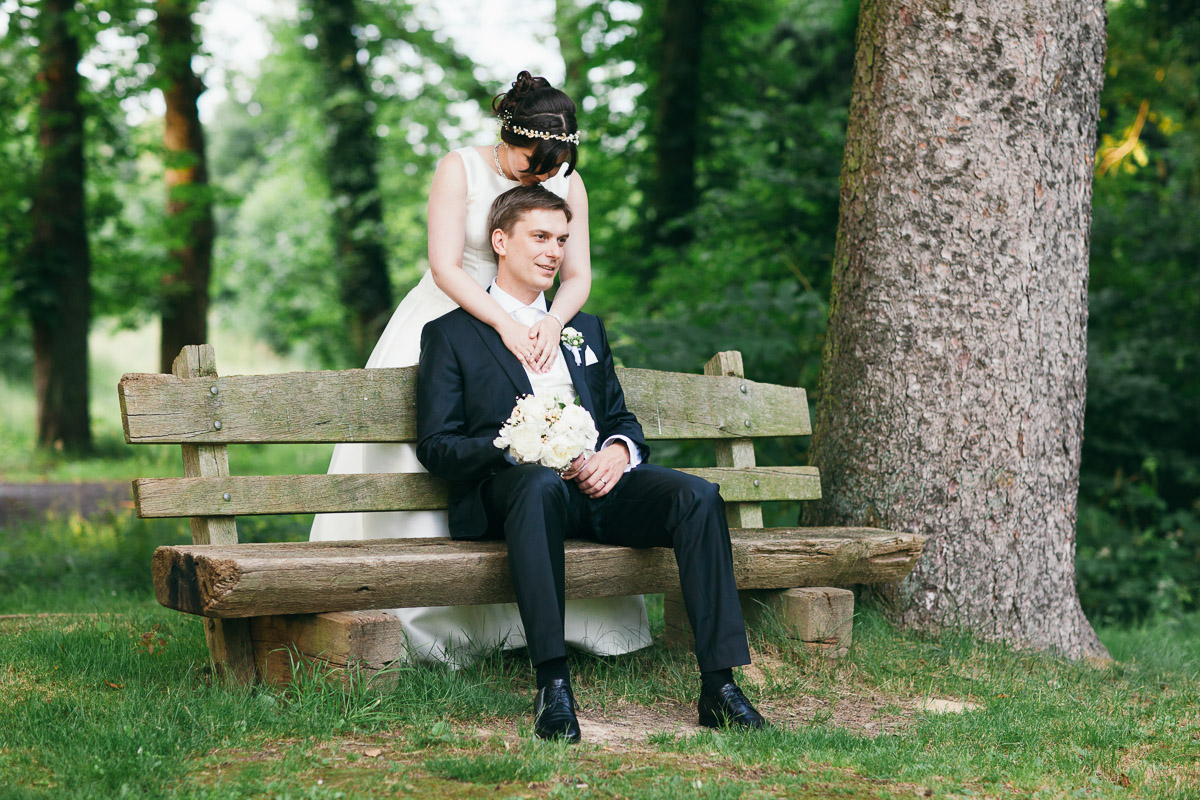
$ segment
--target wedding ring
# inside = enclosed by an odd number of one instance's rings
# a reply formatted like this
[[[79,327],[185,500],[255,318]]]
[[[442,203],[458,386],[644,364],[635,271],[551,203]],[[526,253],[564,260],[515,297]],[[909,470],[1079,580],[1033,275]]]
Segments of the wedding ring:
[[[607,484],[607,479],[605,478],[601,478],[599,483],[603,486]]]

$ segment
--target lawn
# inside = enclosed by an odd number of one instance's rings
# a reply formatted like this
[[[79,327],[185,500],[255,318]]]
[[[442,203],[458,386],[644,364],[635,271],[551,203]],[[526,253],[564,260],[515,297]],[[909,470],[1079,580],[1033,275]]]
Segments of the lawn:
[[[837,662],[806,654],[771,626],[752,632],[755,661],[739,679],[776,726],[766,733],[708,732],[695,726],[695,660],[662,644],[661,598],[650,598],[656,645],[627,657],[599,658],[573,654],[572,665],[585,741],[577,747],[535,741],[530,726],[532,675],[524,651],[497,655],[458,672],[426,667],[396,667],[397,688],[385,691],[362,681],[346,692],[309,672],[289,689],[231,687],[210,672],[200,621],[158,607],[150,590],[149,563],[154,546],[191,540],[186,521],[142,521],[117,508],[88,519],[63,514],[32,522],[0,522],[0,784],[0,798],[514,798],[1072,798],[1200,799],[1200,616],[1159,620],[1138,628],[1100,630],[1113,662],[1071,663],[1046,655],[1023,653],[952,631],[931,639],[897,631],[868,602],[860,601],[850,654]],[[0,482],[123,481],[135,477],[182,474],[178,447],[127,447],[122,440],[115,387],[121,371],[153,371],[151,338],[142,332],[96,344],[92,375],[97,454],[84,460],[32,448],[33,404],[28,387],[0,382]],[[330,448],[242,446],[230,455],[238,474],[324,472]],[[311,517],[239,518],[242,541],[306,539]],[[300,367],[216,342],[222,372],[269,372]]]
[[[0,797],[29,798],[371,798],[380,796],[590,798],[958,798],[1196,798],[1200,792],[1200,617],[1161,621],[1138,629],[1101,631],[1116,661],[1080,665],[981,642],[961,633],[926,639],[898,632],[861,602],[850,656],[837,662],[810,656],[769,629],[754,633],[755,662],[740,679],[777,727],[768,733],[707,732],[695,727],[693,660],[662,645],[615,659],[572,656],[586,742],[576,747],[534,741],[529,718],[531,673],[523,651],[496,655],[458,672],[426,667],[398,667],[398,688],[382,692],[367,684],[343,692],[310,673],[289,690],[229,687],[210,673],[200,622],[156,606],[149,591],[148,558],[154,544],[187,540],[186,526],[176,522],[145,523],[118,511],[90,521],[69,517],[4,530],[0,543],[0,693]],[[245,529],[250,538],[304,538],[308,519],[263,520],[272,530]]]

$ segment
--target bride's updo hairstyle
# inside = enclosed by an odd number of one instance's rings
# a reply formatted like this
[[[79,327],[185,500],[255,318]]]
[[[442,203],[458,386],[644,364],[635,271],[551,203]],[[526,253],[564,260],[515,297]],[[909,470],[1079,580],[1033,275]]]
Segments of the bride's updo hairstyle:
[[[526,172],[530,174],[547,174],[562,162],[566,165],[565,175],[570,175],[575,166],[578,154],[578,138],[575,103],[563,92],[555,88],[543,77],[533,76],[527,71],[521,71],[508,92],[499,94],[493,99],[492,110],[501,121],[500,139],[510,146],[533,149]]]

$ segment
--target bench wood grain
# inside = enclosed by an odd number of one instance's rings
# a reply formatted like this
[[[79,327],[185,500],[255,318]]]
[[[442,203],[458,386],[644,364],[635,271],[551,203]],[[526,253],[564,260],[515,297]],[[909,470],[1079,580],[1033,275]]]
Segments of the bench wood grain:
[[[222,618],[398,607],[466,605],[514,601],[504,542],[470,542],[436,538],[356,541],[246,544],[234,546],[187,546],[158,548],[153,557],[155,596],[164,606],[192,614]],[[907,575],[920,552],[924,537],[868,528],[776,528],[732,531],[735,576],[739,589],[767,589],[896,581]],[[678,574],[672,550],[661,548],[634,549],[571,539],[566,550],[566,595],[573,599],[663,592],[678,588]]]

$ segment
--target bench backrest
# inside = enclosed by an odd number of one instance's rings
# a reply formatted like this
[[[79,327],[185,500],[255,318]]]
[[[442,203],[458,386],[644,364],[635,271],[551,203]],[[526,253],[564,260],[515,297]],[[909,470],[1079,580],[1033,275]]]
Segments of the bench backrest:
[[[132,487],[139,517],[191,517],[195,543],[236,543],[234,519],[238,515],[438,509],[447,507],[445,483],[425,473],[230,477],[226,445],[244,443],[412,442],[415,438],[415,367],[218,377],[211,345],[186,346],[174,363],[173,374],[126,374],[118,384],[126,442],[181,444],[186,477],[135,480]],[[805,389],[746,381],[740,352],[719,353],[706,366],[704,375],[618,368],[628,406],[638,418],[648,440],[711,439],[716,445],[716,468],[687,470],[721,484],[732,527],[762,527],[761,501],[817,499],[821,492],[815,467],[755,467],[753,438],[811,434]]]

